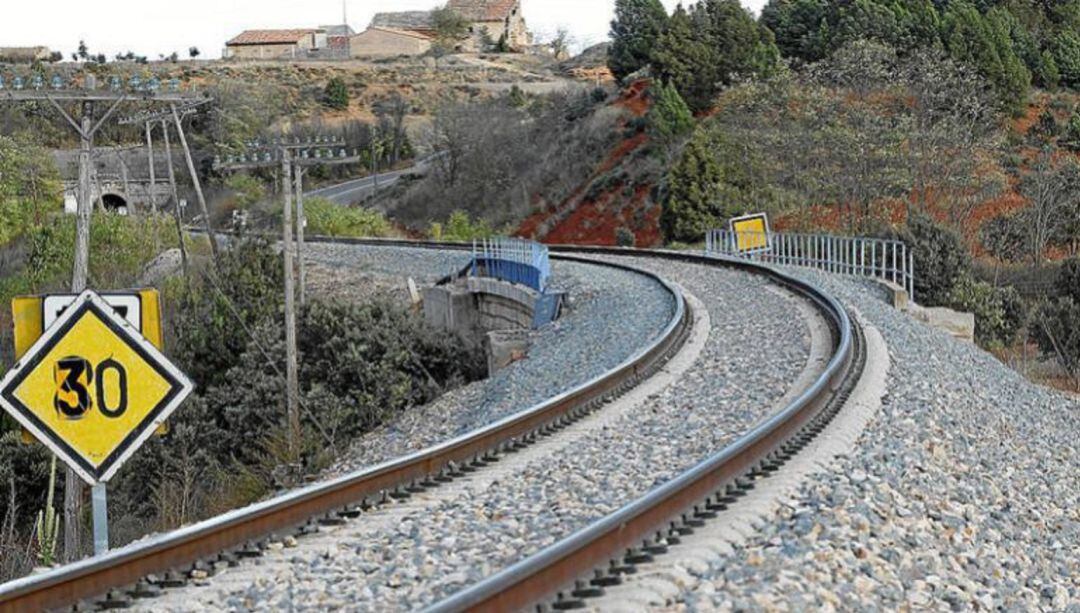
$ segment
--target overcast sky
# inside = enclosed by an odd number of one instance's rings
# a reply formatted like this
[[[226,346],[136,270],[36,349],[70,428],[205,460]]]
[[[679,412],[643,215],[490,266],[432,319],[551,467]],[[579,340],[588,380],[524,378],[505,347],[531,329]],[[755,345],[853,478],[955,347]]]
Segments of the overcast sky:
[[[106,53],[109,57],[128,50],[154,58],[175,51],[185,55],[189,47],[197,45],[205,57],[219,57],[225,41],[245,29],[260,28],[306,27],[341,23],[343,0],[4,0],[0,22],[0,46],[46,45],[69,56],[76,48],[80,39],[85,40],[93,53]],[[615,0],[523,0],[523,11],[531,29],[543,36],[562,26],[569,28],[580,46],[600,42],[606,38]],[[349,24],[358,31],[364,29],[374,13],[382,11],[423,10],[439,5],[442,0],[346,0]],[[742,0],[756,13],[765,0]],[[661,0],[670,10],[679,0]]]

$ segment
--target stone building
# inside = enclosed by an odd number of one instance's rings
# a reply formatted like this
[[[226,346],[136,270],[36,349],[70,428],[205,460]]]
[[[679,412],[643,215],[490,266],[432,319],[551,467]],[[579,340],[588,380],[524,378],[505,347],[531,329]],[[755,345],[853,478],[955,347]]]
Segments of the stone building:
[[[379,13],[375,15],[368,29],[364,32],[353,37],[350,42],[352,57],[388,57],[402,55],[421,55],[431,48],[435,33],[432,24],[432,13],[427,11],[405,11],[407,12]]]
[[[462,16],[469,24],[469,37],[456,46],[458,51],[473,52],[484,50],[486,42],[494,44],[504,40],[511,51],[522,52],[532,43],[532,37],[527,28],[521,9],[521,0],[449,0],[446,7]],[[429,51],[435,38],[432,11],[407,11],[376,14],[367,31],[353,37],[351,45],[353,57],[380,57],[402,55],[419,55]]]
[[[225,58],[230,59],[278,59],[299,58],[313,55],[327,47],[327,35],[324,29],[247,30],[226,43]]]
[[[497,42],[505,37],[506,42],[511,50],[520,52],[532,43],[532,37],[528,31],[521,7],[521,0],[448,0],[447,8],[459,14],[470,23],[470,32],[473,36],[472,44],[476,48],[480,48],[485,32],[492,42]]]
[[[13,63],[11,64],[24,63],[29,64],[39,61],[43,62],[52,60],[52,52],[48,47],[42,46],[34,46],[32,47],[0,47],[0,63]]]

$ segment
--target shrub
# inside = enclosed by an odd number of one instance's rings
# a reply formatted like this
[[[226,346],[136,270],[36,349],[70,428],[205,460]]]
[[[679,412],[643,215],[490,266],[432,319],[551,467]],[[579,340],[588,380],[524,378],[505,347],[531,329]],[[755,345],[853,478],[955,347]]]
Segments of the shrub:
[[[325,236],[358,238],[369,237],[387,237],[395,234],[391,223],[379,212],[368,209],[343,206],[322,198],[305,199],[305,216],[308,222],[307,231],[312,234]]]
[[[1061,146],[1073,152],[1080,152],[1080,110],[1072,114],[1068,123],[1059,141]]]
[[[620,226],[616,231],[616,245],[622,247],[634,247],[636,244],[636,237],[631,230],[624,226]]]
[[[198,391],[222,384],[229,370],[234,367],[250,342],[248,333],[279,313],[283,299],[284,276],[280,258],[276,250],[269,242],[259,239],[243,239],[221,254],[216,270],[206,271],[202,276],[192,279],[190,285],[180,289],[178,296],[169,296],[173,354],[178,364],[192,379]]]
[[[228,177],[225,182],[225,187],[234,192],[234,198],[232,203],[235,209],[242,210],[246,210],[265,199],[267,195],[267,191],[264,183],[251,175],[237,174]]]
[[[1032,337],[1046,355],[1052,356],[1065,372],[1075,380],[1078,390],[1080,390],[1080,305],[1070,297],[1064,297],[1043,303],[1037,310],[1032,319],[1031,331]]]
[[[1059,297],[1068,297],[1078,304],[1080,304],[1080,258],[1073,257],[1063,263],[1061,268],[1058,272],[1055,284],[1055,288]]]
[[[970,256],[958,233],[939,224],[925,214],[915,213],[910,217],[902,238],[907,244],[914,257],[916,297],[920,303],[930,306],[947,305],[953,288],[970,271]]]
[[[487,221],[482,219],[473,220],[463,211],[454,211],[444,224],[436,222],[430,226],[429,235],[435,241],[464,242],[485,238],[491,238],[496,234]]]
[[[652,137],[662,142],[670,144],[676,141],[693,130],[694,124],[693,116],[689,108],[676,89],[671,84],[661,84],[657,89],[654,103],[647,115],[649,130]]]
[[[327,107],[338,110],[343,110],[349,107],[350,101],[350,95],[345,81],[340,77],[333,77],[327,84],[324,93],[324,103]]]
[[[1015,343],[1026,322],[1026,308],[1022,299],[1014,288],[996,288],[985,282],[975,281],[972,277],[964,275],[952,289],[949,296],[949,306],[956,309],[974,313],[976,321],[976,340],[981,347],[1006,347]]]

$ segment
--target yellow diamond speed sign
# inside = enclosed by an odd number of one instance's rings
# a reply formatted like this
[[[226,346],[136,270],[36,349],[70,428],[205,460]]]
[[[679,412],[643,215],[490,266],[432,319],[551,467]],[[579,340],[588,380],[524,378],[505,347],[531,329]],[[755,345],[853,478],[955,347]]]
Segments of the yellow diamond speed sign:
[[[130,456],[183,401],[191,393],[192,385],[188,379],[97,294],[89,291],[82,294],[0,382],[0,405],[39,440],[46,445],[89,483],[107,482]]]

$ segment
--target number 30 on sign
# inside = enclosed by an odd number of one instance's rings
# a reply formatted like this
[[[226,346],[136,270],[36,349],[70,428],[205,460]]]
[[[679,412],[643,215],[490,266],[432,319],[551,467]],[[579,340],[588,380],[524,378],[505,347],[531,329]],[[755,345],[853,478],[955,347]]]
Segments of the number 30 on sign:
[[[75,301],[30,349],[0,383],[0,405],[36,438],[48,447],[91,484],[107,482],[130,456],[181,403],[191,393],[192,385],[187,378],[96,293],[86,292]]]

